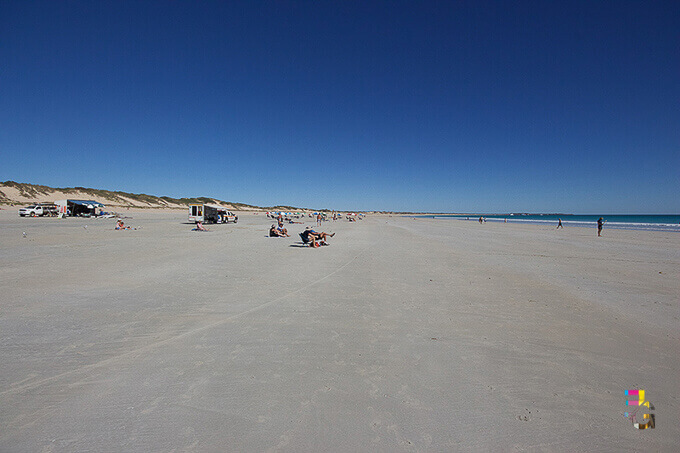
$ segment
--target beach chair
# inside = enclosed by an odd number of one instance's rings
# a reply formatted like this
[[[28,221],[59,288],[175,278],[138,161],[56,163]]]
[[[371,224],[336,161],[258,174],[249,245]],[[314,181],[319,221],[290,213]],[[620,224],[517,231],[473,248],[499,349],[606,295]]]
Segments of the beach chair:
[[[311,241],[309,238],[309,236],[305,241],[305,235],[304,237],[303,233],[299,233],[301,239],[303,243],[308,245],[312,242]]]

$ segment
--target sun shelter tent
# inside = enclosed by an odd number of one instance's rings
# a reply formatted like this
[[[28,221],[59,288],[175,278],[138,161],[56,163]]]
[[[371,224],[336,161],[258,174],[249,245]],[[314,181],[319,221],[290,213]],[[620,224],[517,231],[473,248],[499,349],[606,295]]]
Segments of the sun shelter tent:
[[[72,200],[61,200],[55,201],[55,205],[57,206],[60,213],[71,216],[83,216],[87,217],[96,215],[96,209],[105,207],[104,204],[91,200]]]

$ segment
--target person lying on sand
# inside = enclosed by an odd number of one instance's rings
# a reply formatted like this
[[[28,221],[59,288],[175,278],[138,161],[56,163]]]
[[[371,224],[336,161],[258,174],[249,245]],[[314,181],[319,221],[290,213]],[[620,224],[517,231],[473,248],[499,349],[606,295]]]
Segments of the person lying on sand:
[[[315,248],[321,245],[327,245],[327,237],[334,237],[335,233],[329,234],[325,232],[317,232],[310,227],[307,227],[301,234],[303,241],[309,243],[311,247]]]

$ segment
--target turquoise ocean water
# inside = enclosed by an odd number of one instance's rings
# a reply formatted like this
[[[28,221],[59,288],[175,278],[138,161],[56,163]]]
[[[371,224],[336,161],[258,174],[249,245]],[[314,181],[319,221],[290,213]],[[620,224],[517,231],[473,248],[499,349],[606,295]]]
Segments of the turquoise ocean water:
[[[416,217],[449,220],[477,221],[481,215],[489,222],[504,222],[507,218],[507,222],[543,225],[552,225],[556,227],[560,217],[565,228],[574,227],[583,227],[596,228],[597,218],[602,217],[606,222],[603,228],[657,231],[665,231],[680,232],[680,215],[586,215],[530,214],[526,215],[516,214],[472,214],[468,215],[422,215]]]

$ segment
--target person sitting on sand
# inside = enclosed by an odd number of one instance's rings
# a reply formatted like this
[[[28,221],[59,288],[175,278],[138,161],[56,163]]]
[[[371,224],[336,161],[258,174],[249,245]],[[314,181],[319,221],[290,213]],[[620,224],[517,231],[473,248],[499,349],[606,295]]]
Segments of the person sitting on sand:
[[[124,223],[121,219],[118,219],[115,229],[116,230],[126,230],[133,229],[129,226],[126,227]]]
[[[318,232],[314,231],[311,227],[307,227],[301,234],[301,236],[304,242],[309,242],[310,246],[315,248],[321,245],[328,245],[326,241],[328,237],[334,237],[335,233],[330,234],[323,232]]]
[[[270,229],[269,233],[270,237],[289,237],[289,235],[287,229],[283,227],[283,223],[279,221],[278,226],[274,223]]]
[[[283,223],[281,220],[278,224],[277,229],[281,235],[281,236],[290,237],[286,228],[284,228]]]
[[[272,237],[285,237],[284,233],[278,229],[278,228],[276,224],[272,224],[272,225],[269,231],[269,236]]]
[[[203,226],[201,221],[197,221],[196,224],[196,228],[193,230],[198,231],[210,231],[207,229]]]

